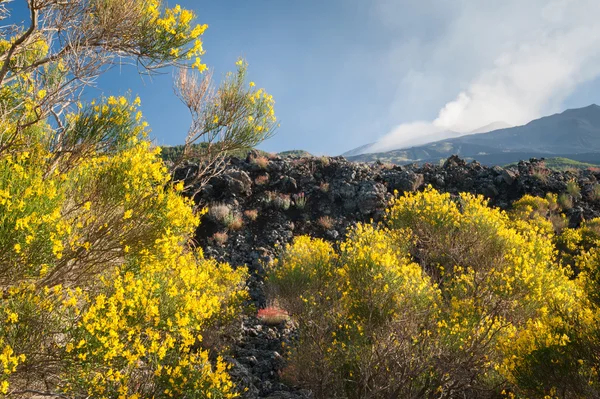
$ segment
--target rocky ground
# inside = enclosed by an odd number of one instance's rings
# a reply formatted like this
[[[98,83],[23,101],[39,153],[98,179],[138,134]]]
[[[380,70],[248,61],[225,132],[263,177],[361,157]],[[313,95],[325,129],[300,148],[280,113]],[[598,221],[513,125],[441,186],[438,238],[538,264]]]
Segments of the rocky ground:
[[[212,179],[194,199],[199,204],[213,208],[218,205],[222,212],[210,212],[204,217],[196,235],[196,240],[205,250],[205,255],[237,265],[246,265],[251,273],[249,285],[252,300],[258,308],[265,306],[267,299],[263,288],[264,268],[276,255],[277,247],[290,242],[295,235],[306,234],[335,242],[343,237],[347,228],[356,222],[381,221],[386,206],[395,191],[402,192],[419,190],[429,185],[441,191],[457,194],[464,191],[483,195],[490,200],[491,205],[506,209],[510,207],[512,202],[526,194],[544,196],[547,192],[562,193],[566,191],[568,182],[577,181],[581,194],[574,197],[572,208],[566,211],[571,226],[577,226],[582,220],[600,216],[600,190],[596,187],[600,178],[600,170],[553,172],[545,168],[542,160],[531,159],[509,168],[483,166],[476,162],[467,163],[455,156],[451,157],[442,165],[429,164],[404,166],[352,163],[341,157],[274,158],[267,160],[252,152],[246,160],[232,159],[225,173]],[[293,330],[289,325],[265,326],[256,317],[249,317],[244,321],[243,332],[230,360],[234,366],[231,372],[240,385],[247,388],[241,397],[248,398],[308,398],[310,393],[282,383],[279,376],[284,365],[282,343],[292,340]]]

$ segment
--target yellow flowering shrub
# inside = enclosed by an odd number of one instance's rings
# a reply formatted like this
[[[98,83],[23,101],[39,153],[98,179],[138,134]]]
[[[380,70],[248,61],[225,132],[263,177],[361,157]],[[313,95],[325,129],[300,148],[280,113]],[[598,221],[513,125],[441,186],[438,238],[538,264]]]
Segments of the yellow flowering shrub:
[[[425,318],[425,322],[409,320],[411,314],[437,314],[436,299],[439,293],[418,265],[412,262],[403,254],[408,244],[406,232],[399,233],[360,224],[351,231],[337,254],[330,245],[322,240],[301,236],[288,246],[274,266],[268,278],[270,288],[281,306],[289,310],[299,325],[300,337],[296,346],[290,349],[289,356],[299,379],[319,397],[330,397],[347,393],[349,397],[365,397],[373,386],[379,384],[392,386],[400,393],[413,392],[414,387],[399,388],[407,381],[408,376],[395,373],[411,364],[420,370],[410,374],[413,379],[426,378],[432,365],[423,361],[434,349],[418,340],[434,325]]]
[[[351,230],[337,252],[319,240],[299,238],[284,251],[268,280],[277,299],[284,307],[296,300],[289,297],[300,293],[304,306],[286,309],[298,323],[300,336],[297,345],[290,350],[290,360],[300,380],[320,397],[376,398],[381,397],[460,397],[474,395],[518,394],[519,374],[525,359],[540,348],[567,347],[570,338],[560,331],[574,318],[585,314],[586,300],[581,283],[569,279],[570,273],[558,264],[551,229],[537,219],[514,217],[490,207],[482,197],[466,194],[455,197],[428,188],[424,192],[407,194],[392,200],[384,224],[375,227],[359,225]],[[301,288],[296,291],[287,291],[281,287],[293,286],[292,281]]]
[[[561,261],[574,272],[573,279],[579,290],[571,292],[569,296],[549,309],[549,321],[532,326],[531,331],[537,333],[523,336],[518,344],[522,353],[513,364],[512,376],[519,387],[529,395],[537,397],[566,398],[597,397],[600,393],[599,375],[600,365],[599,357],[600,351],[600,281],[599,223],[600,219],[593,219],[583,223],[579,229],[565,229],[556,239]]]
[[[182,186],[169,183],[170,176],[159,156],[159,148],[153,148],[145,138],[145,125],[137,108],[138,101],[110,97],[68,116],[69,124],[62,140],[76,140],[81,146],[81,151],[63,154],[41,135],[18,151],[3,153],[0,159],[0,290],[0,388],[4,394],[31,390],[70,397],[234,397],[235,393],[223,359],[208,354],[215,348],[203,345],[205,335],[216,335],[235,317],[245,296],[245,271],[205,259],[201,250],[190,250],[186,245],[199,223],[199,215],[193,213],[191,203],[180,194]]]
[[[554,231],[560,233],[568,224],[566,218],[561,212],[560,206],[558,203],[558,196],[549,192],[544,198],[534,196],[527,194],[512,204],[512,208],[510,212],[513,218],[527,220],[531,222],[536,223],[550,232]]]
[[[175,66],[202,71],[207,68],[200,59],[204,52],[201,37],[208,26],[195,23],[195,14],[177,5],[170,7],[162,0],[90,0],[70,2],[28,2],[31,26],[9,25],[0,30],[0,214],[0,396],[29,396],[121,398],[164,397],[221,398],[237,396],[220,352],[246,297],[246,271],[205,259],[201,250],[193,249],[190,241],[198,225],[202,211],[194,211],[192,201],[183,197],[183,183],[174,183],[159,155],[160,151],[147,140],[147,125],[141,115],[139,98],[111,96],[85,103],[83,89],[118,61],[136,64],[141,72],[151,73],[156,67]],[[272,97],[261,89],[240,90],[246,66],[241,60],[237,75],[229,75],[224,86],[233,88],[218,102],[203,103],[202,107],[211,107],[210,132],[230,131],[232,127],[243,130],[246,144],[255,145],[270,134],[275,122]],[[211,149],[218,155],[227,153],[227,140],[222,140]],[[240,114],[234,104],[243,104],[245,113]],[[222,134],[231,143],[236,134]],[[3,15],[9,22],[10,8]]]
[[[195,15],[192,11],[182,8],[178,5],[172,8],[165,7],[162,0],[147,0],[141,3],[141,11],[140,26],[142,34],[148,39],[144,44],[153,50],[152,54],[160,54],[164,59],[158,62],[166,62],[164,60],[185,58],[194,60],[192,67],[202,72],[206,69],[206,65],[202,64],[200,57],[204,54],[203,45],[200,37],[208,27],[206,24],[194,24]],[[101,8],[110,12],[110,6]],[[102,18],[98,14],[95,18]]]
[[[187,171],[180,177],[187,176],[183,180],[192,196],[195,196],[212,177],[222,173],[225,167],[224,157],[232,155],[246,156],[247,151],[273,135],[278,126],[274,108],[275,100],[262,88],[257,88],[254,82],[247,83],[247,62],[240,58],[236,63],[237,71],[227,73],[218,87],[214,89],[210,74],[205,75],[201,80],[197,74],[190,74],[183,69],[175,80],[175,93],[188,108],[193,119],[182,151],[177,151],[166,154],[166,158],[171,157],[174,164],[174,177],[179,176],[178,167],[190,162],[202,165],[194,172]]]

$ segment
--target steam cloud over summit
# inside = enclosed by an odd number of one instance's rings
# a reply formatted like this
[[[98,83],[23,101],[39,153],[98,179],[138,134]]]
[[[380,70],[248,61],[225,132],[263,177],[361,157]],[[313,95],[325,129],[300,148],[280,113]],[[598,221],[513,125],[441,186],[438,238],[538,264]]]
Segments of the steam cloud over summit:
[[[431,97],[455,90],[456,96],[444,105],[433,120],[401,123],[368,148],[367,152],[376,152],[414,145],[477,131],[482,127],[500,121],[513,125],[523,124],[542,115],[557,111],[576,87],[600,76],[600,29],[597,24],[597,17],[600,13],[600,2],[596,0],[522,0],[490,1],[466,0],[451,2],[428,0],[422,7],[429,6],[436,9],[427,17],[440,20],[440,33],[433,38],[414,37],[410,46],[404,42],[391,51],[390,60],[401,66],[403,55],[410,65],[399,87],[395,104],[390,111],[391,117],[401,106],[408,107],[407,114],[411,107],[422,107],[432,103]],[[377,3],[376,13],[391,31],[401,29],[402,20],[395,20],[390,16],[399,14],[402,5],[392,0]],[[446,65],[447,69],[442,78],[440,72]],[[424,62],[426,57],[431,63]]]

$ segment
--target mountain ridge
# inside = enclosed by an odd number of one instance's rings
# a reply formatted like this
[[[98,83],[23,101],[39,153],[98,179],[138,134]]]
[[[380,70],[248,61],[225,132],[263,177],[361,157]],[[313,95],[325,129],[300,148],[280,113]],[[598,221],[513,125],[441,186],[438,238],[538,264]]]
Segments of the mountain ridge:
[[[347,157],[353,161],[371,162],[378,159],[393,163],[428,162],[435,162],[455,154],[467,159],[476,159],[485,164],[485,157],[494,156],[501,165],[532,157],[564,157],[589,162],[589,156],[584,160],[576,158],[582,154],[598,154],[591,157],[600,161],[600,106],[593,104],[586,107],[570,109],[531,121],[524,125],[494,130],[486,133],[466,134],[459,137],[436,141],[422,145],[376,153],[368,153]],[[515,160],[517,153],[521,158]]]

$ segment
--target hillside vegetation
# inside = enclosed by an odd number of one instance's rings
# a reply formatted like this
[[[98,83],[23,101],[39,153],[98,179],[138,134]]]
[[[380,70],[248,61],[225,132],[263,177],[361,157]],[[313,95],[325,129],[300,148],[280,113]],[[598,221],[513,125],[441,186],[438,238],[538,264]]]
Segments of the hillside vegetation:
[[[560,157],[554,157],[550,158],[544,158],[544,164],[547,169],[555,171],[564,171],[574,169],[580,169],[599,168],[600,163],[596,164],[592,163],[576,161],[576,160]],[[516,162],[505,166],[513,166],[517,164]]]

